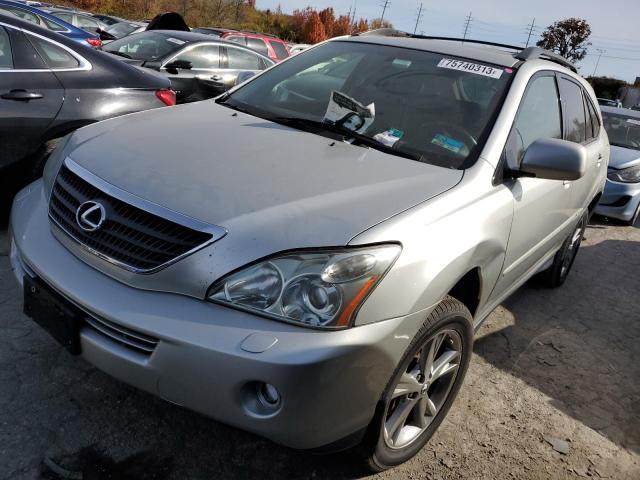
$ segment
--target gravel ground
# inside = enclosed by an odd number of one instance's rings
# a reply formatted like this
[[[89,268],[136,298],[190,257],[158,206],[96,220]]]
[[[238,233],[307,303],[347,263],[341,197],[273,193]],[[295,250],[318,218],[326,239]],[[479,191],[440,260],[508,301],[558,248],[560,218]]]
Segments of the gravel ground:
[[[636,300],[640,285],[640,228],[615,226],[599,221],[588,229],[585,242],[566,285],[558,290],[546,290],[528,284],[492,314],[478,334],[472,363],[464,387],[447,418],[428,446],[410,462],[374,477],[382,479],[570,479],[584,477],[639,480],[640,476],[640,307]],[[21,296],[11,275],[7,254],[6,231],[0,231],[0,478],[66,478],[55,474],[47,464],[72,472],[70,478],[94,479],[324,478],[360,478],[366,475],[348,455],[316,456],[283,448],[250,434],[222,425],[119,383],[78,358],[71,357],[21,313]]]

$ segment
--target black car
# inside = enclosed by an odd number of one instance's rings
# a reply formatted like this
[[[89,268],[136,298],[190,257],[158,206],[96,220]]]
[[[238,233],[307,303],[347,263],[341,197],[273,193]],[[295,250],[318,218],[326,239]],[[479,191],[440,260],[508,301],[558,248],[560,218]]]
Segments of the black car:
[[[87,124],[124,114],[175,104],[175,94],[170,88],[170,82],[161,75],[120,62],[116,58],[14,17],[0,15],[0,151],[0,178],[7,178],[7,167],[25,164],[31,177],[37,177],[42,168],[43,162],[55,141],[72,131]]]
[[[172,87],[176,92],[178,103],[197,101],[215,97],[242,81],[274,64],[272,60],[245,47],[197,33],[168,30],[154,30],[135,34],[112,42],[103,46],[102,50],[117,56],[126,62],[161,72],[171,79]]]

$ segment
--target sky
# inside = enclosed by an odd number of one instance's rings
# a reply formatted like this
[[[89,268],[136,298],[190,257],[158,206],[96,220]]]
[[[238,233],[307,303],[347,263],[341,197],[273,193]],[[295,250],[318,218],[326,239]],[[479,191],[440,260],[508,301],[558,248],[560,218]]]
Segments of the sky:
[[[584,76],[592,75],[597,65],[597,74],[620,78],[632,83],[640,74],[640,0],[509,0],[449,0],[444,2],[431,0],[390,0],[385,16],[397,29],[414,32],[419,5],[423,3],[423,14],[416,32],[428,35],[458,37],[462,36],[466,16],[470,14],[472,18],[468,38],[518,45],[526,44],[528,27],[535,18],[535,26],[531,42],[537,41],[544,28],[557,20],[573,17],[585,18],[592,27],[591,45],[584,60],[579,63],[580,71]],[[333,7],[337,14],[346,14],[355,4],[357,16],[369,19],[380,17],[385,0],[257,0],[257,7],[261,9],[275,9],[280,5],[283,11],[288,13],[309,6],[319,9]],[[598,49],[605,50],[600,57]]]

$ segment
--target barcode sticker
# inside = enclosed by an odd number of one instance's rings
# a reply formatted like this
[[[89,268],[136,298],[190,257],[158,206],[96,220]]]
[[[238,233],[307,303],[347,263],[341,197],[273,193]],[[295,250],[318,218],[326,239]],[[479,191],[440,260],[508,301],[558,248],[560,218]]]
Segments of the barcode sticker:
[[[498,68],[474,63],[466,61],[446,58],[444,58],[438,63],[437,67],[444,68],[476,74],[498,79],[502,76],[503,70]]]

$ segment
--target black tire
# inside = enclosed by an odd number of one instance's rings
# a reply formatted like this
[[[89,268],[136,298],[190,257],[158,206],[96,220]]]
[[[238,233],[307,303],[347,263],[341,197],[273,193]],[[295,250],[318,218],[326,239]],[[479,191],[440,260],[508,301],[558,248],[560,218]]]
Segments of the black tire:
[[[588,223],[588,214],[585,214],[580,220],[565,241],[554,257],[551,267],[541,273],[539,278],[543,286],[549,288],[557,288],[563,285],[567,278],[570,272],[578,252],[583,237]]]
[[[359,448],[359,452],[369,470],[378,472],[391,468],[407,461],[419,452],[433,435],[447,414],[463,382],[472,355],[473,337],[472,316],[467,308],[459,301],[451,297],[447,296],[430,314],[408,348],[390,380],[383,395],[376,413]],[[405,447],[393,449],[387,445],[384,434],[384,426],[392,395],[400,379],[425,345],[429,344],[430,339],[437,338],[438,333],[455,330],[461,340],[462,350],[457,370],[442,405],[424,431]]]

